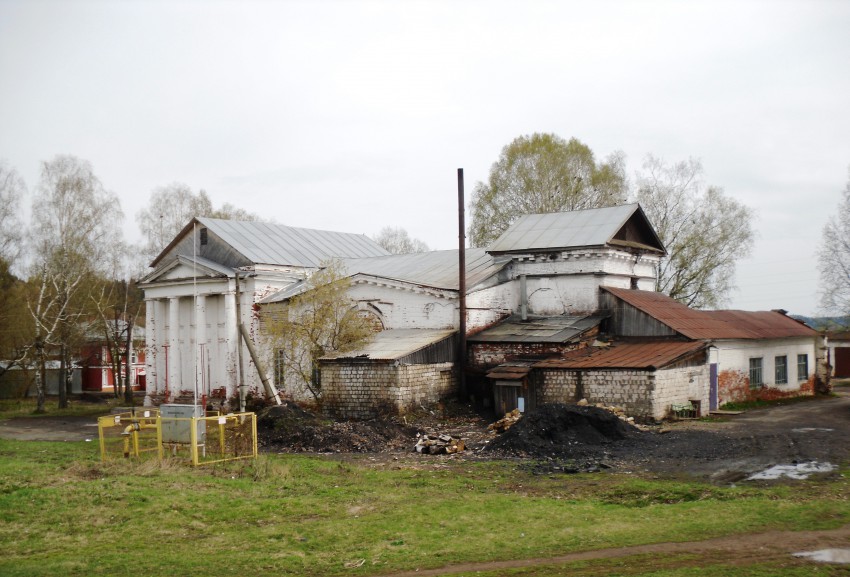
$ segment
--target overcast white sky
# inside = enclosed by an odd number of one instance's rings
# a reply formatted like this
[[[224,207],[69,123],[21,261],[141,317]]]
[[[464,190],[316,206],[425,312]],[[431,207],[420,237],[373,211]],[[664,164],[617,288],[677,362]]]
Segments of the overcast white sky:
[[[850,2],[841,0],[660,2],[336,1],[0,1],[0,156],[21,172],[30,188],[37,186],[40,162],[62,152],[90,160],[103,183],[121,198],[127,239],[139,241],[135,218],[154,187],[178,181],[208,192],[216,205],[228,202],[292,226],[375,234],[385,225],[401,226],[436,249],[457,247],[457,167],[465,168],[467,199],[507,143],[523,133],[550,132],[587,143],[600,159],[619,149],[626,153],[631,178],[649,152],[673,162],[691,156],[702,160],[707,180],[757,211],[758,240],[752,257],[740,263],[731,307],[753,310],[781,308],[804,315],[818,312],[816,252],[824,223],[837,207],[850,167]]]

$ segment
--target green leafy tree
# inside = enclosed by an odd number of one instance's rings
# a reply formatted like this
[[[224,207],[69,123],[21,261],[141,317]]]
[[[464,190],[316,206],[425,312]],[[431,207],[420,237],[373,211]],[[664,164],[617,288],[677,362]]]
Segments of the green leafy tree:
[[[303,292],[291,298],[288,303],[265,305],[262,314],[265,335],[269,338],[280,370],[294,377],[300,385],[317,400],[321,400],[321,384],[317,374],[318,359],[326,354],[350,351],[366,343],[374,332],[374,326],[370,320],[360,315],[348,294],[350,280],[345,276],[340,262],[335,260],[327,263],[306,280]]]
[[[841,315],[850,315],[850,177],[842,193],[842,197],[837,210],[823,228],[822,239],[818,254],[821,284],[820,293],[820,305],[824,312]]]
[[[588,146],[573,137],[568,141],[556,135],[548,133],[536,133],[529,136],[520,136],[503,148],[500,157],[491,167],[487,183],[477,182],[471,202],[472,219],[469,229],[470,244],[474,247],[486,247],[496,239],[521,215],[569,211],[622,204],[628,196],[628,184],[625,172],[623,155],[617,152],[600,165]]]
[[[754,216],[752,210],[724,193],[720,187],[706,185],[703,180],[703,168],[700,162],[694,159],[671,164],[649,155],[637,177],[636,198],[668,251],[668,257],[662,261],[657,270],[656,289],[689,306],[697,308],[715,308],[726,303],[732,289],[736,262],[750,253],[754,240],[752,225]]]

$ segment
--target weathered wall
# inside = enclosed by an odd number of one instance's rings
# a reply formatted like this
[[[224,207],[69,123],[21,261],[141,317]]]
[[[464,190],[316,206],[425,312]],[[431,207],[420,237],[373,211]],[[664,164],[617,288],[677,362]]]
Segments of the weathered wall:
[[[402,413],[420,406],[428,406],[455,392],[457,385],[453,363],[440,363],[425,365],[403,365],[387,362],[321,362],[323,407],[326,412],[338,418],[366,419],[390,413]]]
[[[539,385],[538,402],[574,402],[579,396],[591,403],[603,403],[621,407],[631,416],[645,420],[660,420],[669,416],[671,404],[683,404],[692,399],[700,400],[703,414],[708,410],[708,367],[704,364],[656,370],[591,370],[579,371],[567,369],[535,369],[536,381]]]
[[[718,365],[718,406],[726,403],[759,400],[767,400],[812,394],[814,390],[816,368],[815,349],[815,339],[807,337],[796,338],[750,341],[741,340],[723,341],[716,341]],[[751,387],[749,375],[749,362],[750,358],[762,358],[763,386]],[[779,384],[775,383],[775,359],[779,356],[787,356],[787,383]],[[799,379],[797,372],[797,354],[806,354],[808,358],[808,373],[804,379]]]

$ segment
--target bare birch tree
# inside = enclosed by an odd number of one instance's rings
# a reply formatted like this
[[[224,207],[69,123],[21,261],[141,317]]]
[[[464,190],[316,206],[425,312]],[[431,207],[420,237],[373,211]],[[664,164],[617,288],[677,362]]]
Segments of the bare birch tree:
[[[402,228],[386,226],[374,238],[375,242],[392,254],[406,254],[427,252],[429,248],[426,243],[418,239],[410,237],[408,232]]]
[[[661,262],[657,272],[656,289],[689,306],[697,308],[715,308],[725,303],[733,286],[736,261],[750,254],[754,239],[752,227],[753,211],[725,194],[721,188],[707,185],[703,182],[703,167],[696,159],[670,164],[649,155],[637,177],[636,198],[668,251],[668,257]]]
[[[8,166],[4,161],[0,161],[0,259],[6,262],[10,267],[14,266],[16,260],[21,253],[23,238],[23,229],[20,211],[23,197],[26,191],[25,183],[15,169]]]
[[[822,239],[818,254],[820,273],[820,305],[825,313],[845,316],[850,314],[850,178],[848,178],[836,213],[832,215],[824,227]],[[850,168],[847,175],[850,177]]]
[[[204,190],[194,193],[189,186],[183,183],[176,182],[171,184],[155,188],[151,194],[148,207],[136,213],[136,219],[146,243],[141,249],[148,262],[152,261],[194,217],[206,217],[237,220],[261,220],[258,216],[226,202],[220,209],[215,209],[210,198]]]
[[[69,155],[60,155],[42,165],[41,180],[33,201],[31,232],[32,236],[33,264],[31,282],[35,287],[28,306],[34,325],[34,345],[37,355],[38,368],[36,381],[38,398],[37,411],[43,411],[46,381],[45,364],[48,356],[58,350],[61,374],[70,375],[70,337],[77,329],[84,310],[79,304],[81,290],[103,266],[120,244],[120,204],[115,194],[106,190],[94,173],[90,163]],[[60,382],[60,408],[67,407],[67,387]]]

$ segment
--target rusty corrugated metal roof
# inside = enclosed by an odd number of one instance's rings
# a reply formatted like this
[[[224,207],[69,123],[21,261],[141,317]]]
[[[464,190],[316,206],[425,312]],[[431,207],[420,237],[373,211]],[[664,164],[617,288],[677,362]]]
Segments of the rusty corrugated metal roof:
[[[709,311],[692,309],[662,293],[649,291],[602,287],[608,292],[688,338],[695,339],[758,339],[815,336],[817,332],[802,323],[777,311],[743,311],[731,310]]]
[[[593,346],[565,353],[562,358],[541,361],[535,364],[534,368],[593,369],[599,368],[622,369],[659,369],[689,357],[703,350],[708,346],[705,342],[657,341],[645,342],[622,342],[603,347]]]
[[[531,318],[527,321],[522,321],[518,315],[514,315],[497,324],[467,337],[467,342],[543,343],[563,343],[572,339],[586,331],[599,325],[605,316],[601,315],[535,317]]]
[[[499,380],[521,380],[531,371],[533,363],[506,363],[496,367],[487,372],[486,376],[489,378]]]

